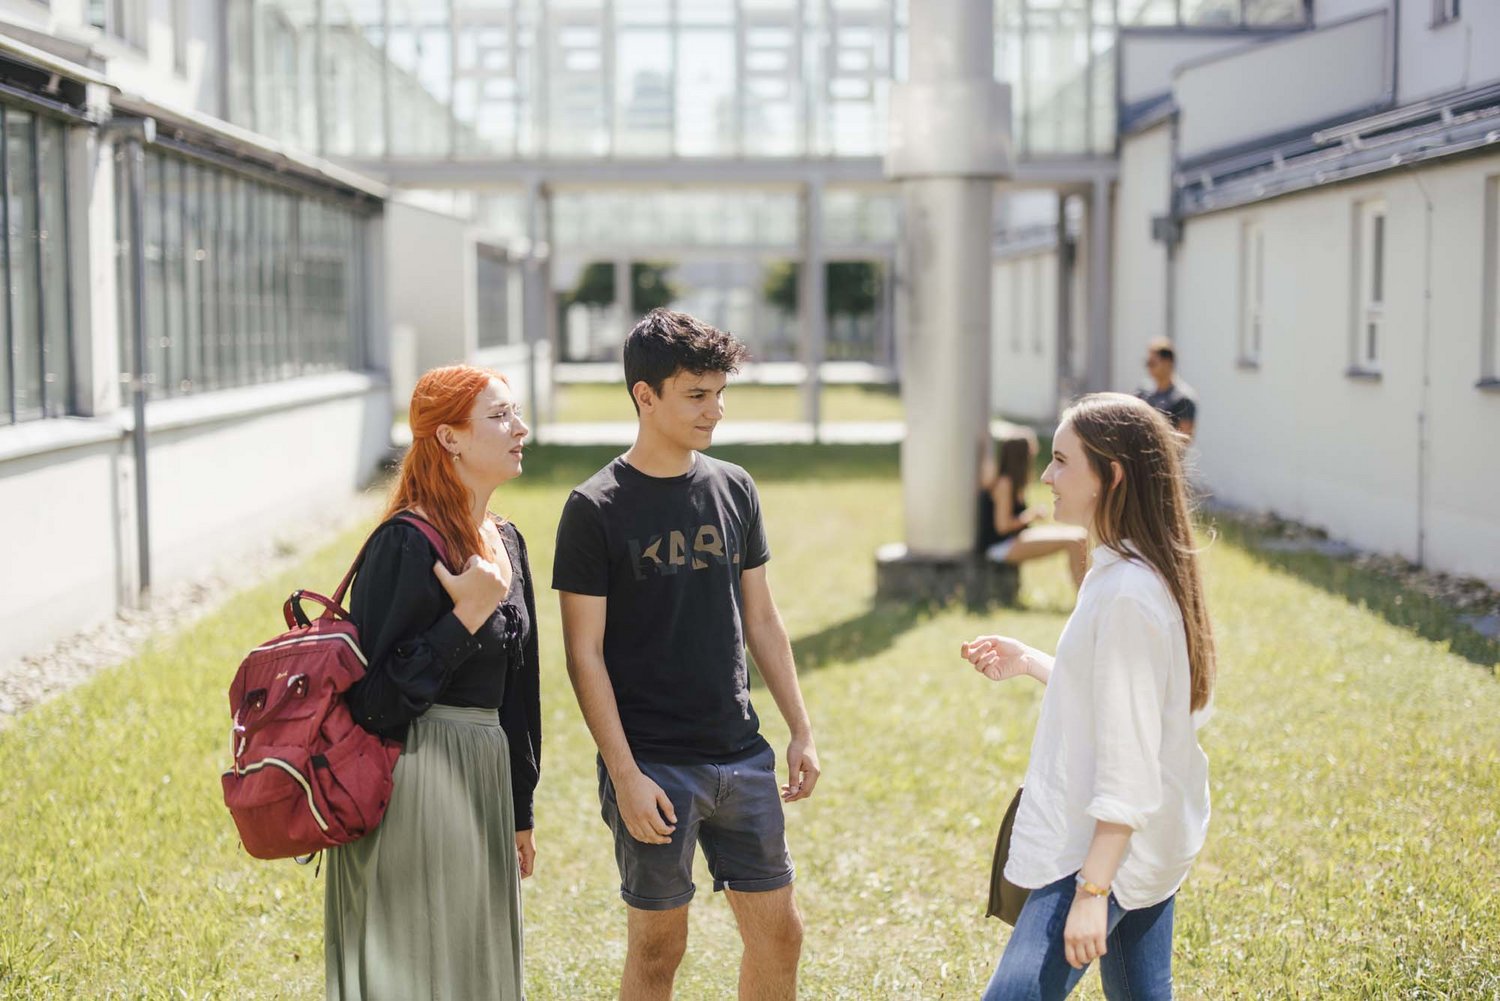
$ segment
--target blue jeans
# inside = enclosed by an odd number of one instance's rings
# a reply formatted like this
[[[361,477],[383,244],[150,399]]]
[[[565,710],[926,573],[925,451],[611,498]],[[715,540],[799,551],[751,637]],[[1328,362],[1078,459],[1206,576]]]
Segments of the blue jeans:
[[[1088,969],[1075,969],[1066,961],[1063,935],[1068,914],[1077,891],[1073,874],[1030,894],[983,996],[983,1001],[1052,1001],[1065,998],[1082,979]],[[1172,997],[1171,956],[1175,896],[1151,907],[1127,911],[1111,895],[1108,902],[1108,933],[1105,953],[1099,960],[1104,992],[1109,1001],[1164,1001]]]

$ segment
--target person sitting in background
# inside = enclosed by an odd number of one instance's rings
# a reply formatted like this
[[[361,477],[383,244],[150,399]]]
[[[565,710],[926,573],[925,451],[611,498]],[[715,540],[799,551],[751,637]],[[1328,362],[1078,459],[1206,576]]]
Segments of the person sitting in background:
[[[1163,337],[1149,343],[1145,365],[1151,381],[1140,388],[1135,394],[1166,416],[1174,429],[1191,440],[1195,432],[1197,397],[1191,387],[1175,377],[1175,350],[1171,342]]]
[[[978,509],[978,550],[992,561],[1015,564],[1061,552],[1067,553],[1075,589],[1080,586],[1087,567],[1087,532],[1071,525],[1036,525],[1047,516],[1046,510],[1026,506],[1025,497],[1037,451],[1036,435],[1027,429],[1026,434],[1001,440],[995,453],[987,448],[982,459]]]

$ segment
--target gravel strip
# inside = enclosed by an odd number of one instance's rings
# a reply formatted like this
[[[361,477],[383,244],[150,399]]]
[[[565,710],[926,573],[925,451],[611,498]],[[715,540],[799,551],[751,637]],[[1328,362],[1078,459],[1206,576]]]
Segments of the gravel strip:
[[[17,715],[88,680],[94,674],[132,658],[155,633],[178,631],[226,604],[235,595],[294,566],[340,533],[377,517],[386,497],[383,488],[362,493],[335,514],[308,518],[220,564],[210,575],[191,581],[174,582],[154,589],[149,610],[123,610],[117,617],[56,642],[52,647],[10,662],[0,662],[0,731],[7,727]]]
[[[1500,634],[1500,591],[1481,579],[1427,570],[1398,556],[1368,552],[1343,541],[1331,538],[1326,531],[1283,518],[1273,513],[1248,511],[1224,505],[1210,505],[1204,511],[1212,517],[1237,522],[1254,534],[1253,544],[1262,550],[1285,552],[1308,551],[1345,561],[1358,568],[1397,581],[1414,592],[1424,595],[1453,609],[1464,623],[1482,635],[1493,638]]]

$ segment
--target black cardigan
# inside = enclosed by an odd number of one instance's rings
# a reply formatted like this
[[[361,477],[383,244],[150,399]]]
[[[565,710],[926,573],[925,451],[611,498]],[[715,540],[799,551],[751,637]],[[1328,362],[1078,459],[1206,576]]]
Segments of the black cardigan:
[[[511,522],[499,528],[514,570],[510,595],[489,620],[473,635],[453,613],[453,603],[432,570],[438,554],[418,528],[395,518],[378,527],[370,539],[349,596],[349,616],[358,629],[368,664],[367,675],[352,687],[347,696],[354,717],[365,729],[404,742],[409,724],[435,703],[497,709],[508,739],[516,830],[528,830],[534,826],[533,796],[539,777],[541,741],[539,693],[539,663],[533,583],[525,540]],[[507,620],[519,620],[519,644],[509,641]]]

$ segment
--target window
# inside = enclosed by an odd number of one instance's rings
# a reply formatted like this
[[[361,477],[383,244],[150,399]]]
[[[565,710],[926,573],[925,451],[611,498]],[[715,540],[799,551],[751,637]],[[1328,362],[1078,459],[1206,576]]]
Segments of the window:
[[[1458,20],[1460,16],[1460,8],[1461,0],[1433,0],[1433,8],[1432,23],[1434,27]]]
[[[189,14],[187,0],[171,0],[171,22],[173,37],[173,63],[175,72],[179,74],[187,74],[187,53],[189,37]]]
[[[1379,373],[1384,331],[1386,273],[1386,206],[1384,201],[1371,201],[1358,204],[1357,219],[1358,252],[1356,256],[1357,292],[1352,369],[1358,374],[1375,374]]]
[[[1032,304],[1031,331],[1031,348],[1033,355],[1040,356],[1043,352],[1044,331],[1051,306],[1055,301],[1055,288],[1056,269],[1051,258],[1039,255],[1035,259],[1036,265],[1035,286],[1036,290]]]
[[[0,368],[0,425],[66,414],[73,408],[73,377],[67,241],[66,155],[66,126],[17,108],[0,107],[0,160],[3,164],[3,246],[0,250]]]
[[[511,270],[506,253],[503,249],[479,245],[476,272],[478,343],[480,349],[520,342],[520,329],[511,327],[508,301]]]
[[[1024,272],[1024,260],[1014,259],[1008,265],[1011,292],[1010,297],[1011,314],[1010,349],[1012,354],[1020,354],[1022,349],[1022,332],[1027,313],[1026,293],[1027,289]]]
[[[147,153],[144,204],[145,313],[147,337],[146,380],[150,397],[158,399],[362,366],[363,214],[349,205],[153,149]],[[121,308],[121,369],[128,373],[132,364],[127,178],[122,158],[117,217]]]
[[[1240,261],[1240,279],[1241,311],[1239,331],[1239,363],[1246,366],[1256,366],[1260,362],[1264,325],[1265,270],[1264,235],[1261,224],[1256,220],[1243,224],[1241,236]]]
[[[145,44],[145,12],[141,0],[88,0],[87,7],[89,23],[107,34],[120,39],[132,45],[143,48]]]

